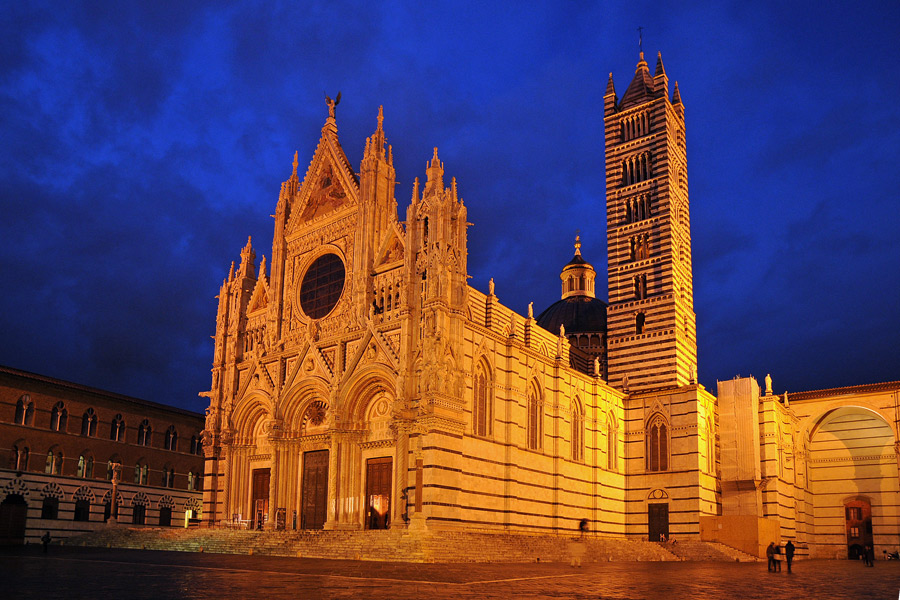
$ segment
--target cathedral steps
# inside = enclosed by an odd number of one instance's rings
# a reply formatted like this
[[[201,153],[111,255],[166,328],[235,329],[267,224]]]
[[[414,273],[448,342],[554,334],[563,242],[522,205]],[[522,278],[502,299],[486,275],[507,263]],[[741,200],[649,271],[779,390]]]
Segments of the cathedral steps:
[[[681,560],[686,561],[722,561],[753,562],[761,560],[734,548],[715,542],[706,542],[698,540],[684,540],[674,544],[670,543],[664,544],[665,548]]]
[[[385,531],[300,531],[296,532],[242,531],[219,529],[165,529],[119,526],[107,528],[66,541],[68,545],[232,554],[254,554],[311,558],[411,562],[461,563],[509,562],[554,562],[583,563],[617,561],[664,561],[685,560],[659,544],[619,538],[552,536],[452,531],[389,530]],[[702,560],[735,560],[728,557]]]

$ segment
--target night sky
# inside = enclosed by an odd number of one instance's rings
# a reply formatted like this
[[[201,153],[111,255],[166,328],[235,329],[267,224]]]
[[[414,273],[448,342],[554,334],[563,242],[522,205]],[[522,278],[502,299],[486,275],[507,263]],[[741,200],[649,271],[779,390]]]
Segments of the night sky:
[[[382,104],[385,130],[394,151],[400,218],[404,220],[414,177],[423,178],[435,145],[469,210],[469,282],[483,292],[493,276],[500,301],[524,314],[530,300],[538,313],[560,296],[559,270],[572,256],[575,231],[581,230],[584,256],[598,269],[598,289],[605,300],[606,242],[602,96],[611,70],[620,98],[632,78],[638,57],[638,25],[651,71],[661,50],[671,86],[677,79],[685,105],[700,381],[715,393],[717,379],[772,373],[776,393],[900,379],[900,34],[900,2],[702,2],[352,3],[328,2],[5,2],[0,27],[0,277],[0,364],[201,411],[206,403],[196,394],[209,389],[218,287],[251,234],[258,254],[271,255],[272,219],[281,182],[289,177],[295,149],[305,173],[327,114],[323,93],[343,95],[336,115],[342,146],[356,169]]]

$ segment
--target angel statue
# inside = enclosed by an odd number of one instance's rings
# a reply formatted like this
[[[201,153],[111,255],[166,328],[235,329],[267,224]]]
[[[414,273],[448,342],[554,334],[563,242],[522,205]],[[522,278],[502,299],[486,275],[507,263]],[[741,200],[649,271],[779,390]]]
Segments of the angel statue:
[[[335,119],[335,110],[336,106],[340,103],[341,99],[341,95],[340,90],[333,101],[325,92],[326,103],[328,107],[329,111],[329,118]]]

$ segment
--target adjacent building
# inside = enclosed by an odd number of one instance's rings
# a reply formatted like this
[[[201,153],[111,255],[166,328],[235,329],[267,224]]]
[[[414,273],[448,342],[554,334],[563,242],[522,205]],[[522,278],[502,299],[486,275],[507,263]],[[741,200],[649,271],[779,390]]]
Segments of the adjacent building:
[[[203,481],[203,460],[200,439],[204,416],[193,412],[91,388],[74,383],[0,366],[0,543],[36,542],[47,530],[55,540],[100,528],[111,517],[124,524],[171,527],[182,527],[200,518]],[[121,465],[114,505],[112,481],[115,465]]]

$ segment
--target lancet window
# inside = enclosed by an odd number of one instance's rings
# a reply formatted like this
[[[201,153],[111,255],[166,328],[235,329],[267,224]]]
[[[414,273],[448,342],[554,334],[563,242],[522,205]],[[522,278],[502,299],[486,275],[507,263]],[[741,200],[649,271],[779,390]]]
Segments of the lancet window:
[[[542,449],[543,435],[543,404],[542,399],[537,389],[533,389],[529,392],[528,403],[527,428],[527,440],[529,449],[538,450]]]
[[[580,462],[584,460],[584,420],[582,408],[579,401],[575,399],[572,409],[571,434],[572,456],[572,461]]]
[[[664,418],[658,414],[652,417],[648,423],[646,435],[647,469],[649,471],[656,472],[668,470],[668,429]]]
[[[488,370],[483,364],[479,364],[476,370],[474,382],[473,419],[473,430],[475,435],[486,437],[491,435],[493,417],[492,412],[492,383]]]
[[[125,425],[124,420],[121,414],[117,414],[111,422],[110,439],[114,441],[124,441]]]

